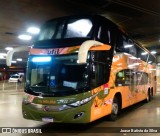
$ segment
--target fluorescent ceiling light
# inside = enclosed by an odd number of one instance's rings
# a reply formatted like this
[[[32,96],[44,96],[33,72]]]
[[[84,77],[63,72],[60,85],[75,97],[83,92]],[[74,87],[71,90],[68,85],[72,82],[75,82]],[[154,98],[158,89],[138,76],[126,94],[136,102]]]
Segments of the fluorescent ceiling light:
[[[136,60],[137,58],[133,56],[128,58]]]
[[[158,52],[154,51],[151,51],[151,54],[156,54]]]
[[[143,52],[143,53],[140,54],[142,55],[147,55],[148,53],[147,52]]]
[[[7,54],[5,53],[0,53],[0,56],[7,56]]]
[[[4,56],[0,56],[0,59],[5,59]]]
[[[17,61],[22,61],[22,58],[17,58]]]
[[[28,32],[32,34],[38,34],[40,31],[40,29],[36,27],[30,27],[27,29],[27,33]]]
[[[147,62],[150,64],[153,62],[151,61]]]
[[[11,63],[16,63],[16,61],[11,61]]]
[[[11,47],[6,47],[5,50],[13,50],[13,48]]]
[[[22,40],[31,40],[32,38],[32,36],[24,34],[20,35],[17,37]]]
[[[129,44],[127,45],[125,45],[124,48],[130,48],[134,45]]]

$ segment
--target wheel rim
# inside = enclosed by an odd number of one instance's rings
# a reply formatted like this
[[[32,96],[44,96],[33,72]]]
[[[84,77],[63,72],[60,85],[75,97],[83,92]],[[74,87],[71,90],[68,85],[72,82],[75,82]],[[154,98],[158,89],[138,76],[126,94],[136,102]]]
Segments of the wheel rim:
[[[112,106],[112,113],[116,115],[118,114],[118,104],[117,103],[113,103]]]

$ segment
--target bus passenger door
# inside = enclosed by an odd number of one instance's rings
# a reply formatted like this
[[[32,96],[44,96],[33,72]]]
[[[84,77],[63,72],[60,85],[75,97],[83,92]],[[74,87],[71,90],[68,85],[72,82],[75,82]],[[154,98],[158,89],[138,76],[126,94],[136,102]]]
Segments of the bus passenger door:
[[[108,62],[107,59],[109,55],[108,51],[90,51],[90,70],[90,86],[92,90],[92,95],[93,95],[97,94],[91,107],[91,121],[95,120],[106,115],[110,113],[110,109],[109,111],[108,107],[104,106],[105,104],[105,98],[107,97],[108,93],[105,93],[104,90],[104,84],[106,84],[108,82],[110,73],[110,67]]]

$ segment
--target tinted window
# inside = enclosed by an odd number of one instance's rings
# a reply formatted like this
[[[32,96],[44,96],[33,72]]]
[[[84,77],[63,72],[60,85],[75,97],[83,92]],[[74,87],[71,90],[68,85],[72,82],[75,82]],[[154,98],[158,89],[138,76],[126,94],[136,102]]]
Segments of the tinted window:
[[[137,47],[137,58],[139,58],[144,61],[147,62],[148,62],[149,56],[148,52],[144,51],[141,47],[137,46],[136,49]]]
[[[134,84],[135,80],[135,72],[131,71],[133,70],[127,69],[125,70],[120,71],[116,74],[116,78],[115,85],[118,86],[128,86]]]
[[[64,24],[64,22],[60,22],[54,21],[56,22],[49,22],[44,25],[41,30],[39,35],[38,40],[48,40],[46,39],[60,38],[62,34],[62,30],[60,30]],[[59,36],[60,37],[57,36],[56,38],[56,35],[58,32],[59,34],[58,33]]]
[[[155,57],[154,57],[151,55],[149,55],[149,59],[148,62],[149,64],[156,63],[156,61]]]
[[[116,47],[116,51],[120,52],[124,52],[134,56],[136,57],[137,55],[137,50],[135,44],[134,46],[134,42],[125,35],[121,33],[119,33],[116,44],[117,44]]]
[[[91,35],[92,28],[93,24],[92,24],[91,20],[87,19],[82,19],[76,20],[78,19],[72,19],[74,20],[69,20],[67,24],[67,26],[66,33],[64,37],[66,38],[81,37],[90,37]]]
[[[93,32],[93,25],[91,20],[89,19],[67,19],[65,20],[55,20],[47,22],[42,28],[39,35],[38,40],[44,40],[55,39],[72,38],[76,38],[80,37],[85,38],[90,38]]]
[[[141,85],[148,84],[148,74],[143,72],[137,72],[137,85]]]
[[[111,33],[108,27],[100,26],[98,32],[98,40],[99,38],[102,42],[107,43],[111,43]]]
[[[105,20],[101,20],[99,23],[99,26],[97,30],[98,31],[97,36],[98,40],[99,40],[104,43],[111,44],[109,45],[114,45],[115,41],[115,38],[117,34],[116,35],[117,31],[117,28],[112,23]]]
[[[28,59],[30,59],[27,71],[27,79],[26,86],[27,88],[31,88],[30,92],[34,91],[34,92],[38,93],[51,94],[55,94],[55,96],[71,95],[72,94],[80,93],[87,84],[88,82],[88,75],[87,68],[86,64],[77,64],[78,54],[67,54],[65,55],[58,55],[52,56],[50,61],[33,61],[33,58],[37,58],[37,56],[32,56]],[[80,91],[76,91],[78,90],[80,90]]]
[[[126,86],[137,85],[141,85],[148,84],[148,74],[144,72],[138,72],[138,71],[136,72],[132,70],[128,69],[124,69],[126,70],[119,71],[116,75],[115,85],[118,86]]]

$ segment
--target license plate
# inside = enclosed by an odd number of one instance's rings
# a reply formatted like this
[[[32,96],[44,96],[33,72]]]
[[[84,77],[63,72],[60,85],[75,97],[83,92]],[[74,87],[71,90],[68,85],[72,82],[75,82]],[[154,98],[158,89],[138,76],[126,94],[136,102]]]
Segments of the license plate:
[[[49,117],[46,117],[42,118],[42,121],[47,122],[53,122],[54,120],[54,119]]]

